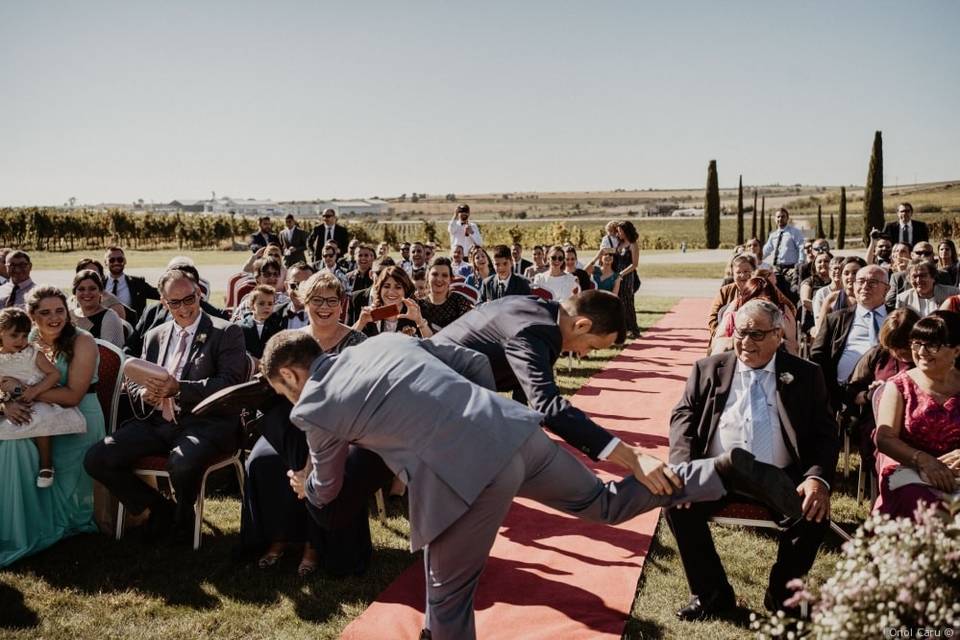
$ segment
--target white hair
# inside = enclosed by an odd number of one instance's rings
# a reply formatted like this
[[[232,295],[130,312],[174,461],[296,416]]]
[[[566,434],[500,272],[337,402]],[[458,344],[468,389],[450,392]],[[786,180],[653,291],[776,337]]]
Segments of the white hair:
[[[783,323],[784,315],[781,309],[774,304],[766,300],[756,299],[749,301],[737,310],[735,317],[735,321],[749,316],[753,316],[758,313],[766,314],[770,322],[771,327],[783,328]]]

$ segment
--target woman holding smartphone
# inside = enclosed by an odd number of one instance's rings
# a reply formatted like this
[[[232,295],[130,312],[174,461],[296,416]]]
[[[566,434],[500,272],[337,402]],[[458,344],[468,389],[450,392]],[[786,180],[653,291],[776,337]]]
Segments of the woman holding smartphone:
[[[402,332],[413,336],[422,337],[420,329],[426,327],[426,323],[421,314],[419,304],[414,300],[415,286],[409,276],[403,268],[398,266],[388,266],[381,270],[372,288],[370,298],[371,305],[363,307],[353,329],[361,332],[370,337],[387,332]]]

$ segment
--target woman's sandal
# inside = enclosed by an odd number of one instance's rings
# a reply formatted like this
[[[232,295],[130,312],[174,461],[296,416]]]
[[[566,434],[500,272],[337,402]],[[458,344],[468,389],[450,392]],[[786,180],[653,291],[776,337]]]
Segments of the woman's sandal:
[[[284,554],[284,550],[276,551],[269,551],[259,558],[257,562],[258,569],[266,569],[275,566]]]
[[[55,472],[53,468],[41,468],[36,479],[36,486],[39,488],[48,488],[52,486],[54,482],[54,476]]]

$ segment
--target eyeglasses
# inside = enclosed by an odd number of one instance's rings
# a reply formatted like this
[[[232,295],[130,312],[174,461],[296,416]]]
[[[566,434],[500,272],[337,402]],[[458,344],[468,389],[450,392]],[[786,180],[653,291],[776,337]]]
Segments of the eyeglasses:
[[[308,300],[308,304],[314,307],[321,307],[325,306],[332,307],[338,307],[340,304],[340,297],[318,297],[312,297]]]
[[[870,288],[886,284],[882,281],[875,279],[861,279],[857,278],[859,279],[855,279],[855,285],[858,286]]]
[[[181,307],[181,305],[191,306],[196,303],[198,298],[196,294],[192,294],[178,300],[171,300],[169,299],[165,300],[167,306],[171,309],[177,309]]]
[[[915,250],[914,253],[918,256],[928,257],[933,256],[933,251],[921,250]]]
[[[125,261],[125,257],[113,257],[108,259],[108,263],[124,263]]]
[[[911,350],[919,353],[923,348],[931,355],[936,355],[942,347],[942,345],[938,343],[928,343],[917,341],[911,341],[910,344]]]
[[[264,277],[279,277],[280,273],[276,271],[266,271],[261,274],[263,278]]]
[[[769,334],[779,330],[778,327],[766,330],[745,330],[735,329],[732,336],[737,340],[743,340],[748,338],[754,342],[762,342]]]
[[[324,219],[331,219],[335,216],[331,215],[325,215],[321,217]]]
[[[325,258],[330,258],[335,257],[336,254],[332,253],[325,253],[321,255]]]

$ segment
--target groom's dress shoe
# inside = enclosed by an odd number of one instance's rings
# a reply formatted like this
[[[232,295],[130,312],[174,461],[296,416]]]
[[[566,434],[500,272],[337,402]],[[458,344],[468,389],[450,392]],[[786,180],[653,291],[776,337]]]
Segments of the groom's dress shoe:
[[[799,520],[802,516],[802,502],[796,491],[796,486],[786,473],[774,466],[757,461],[751,453],[743,449],[735,448],[715,459],[715,467],[728,491],[741,493],[758,500],[768,507],[792,520]]]
[[[734,595],[708,597],[701,600],[700,596],[693,596],[686,606],[676,611],[677,618],[686,621],[696,621],[718,617],[724,618],[729,617],[737,611],[737,604]]]

